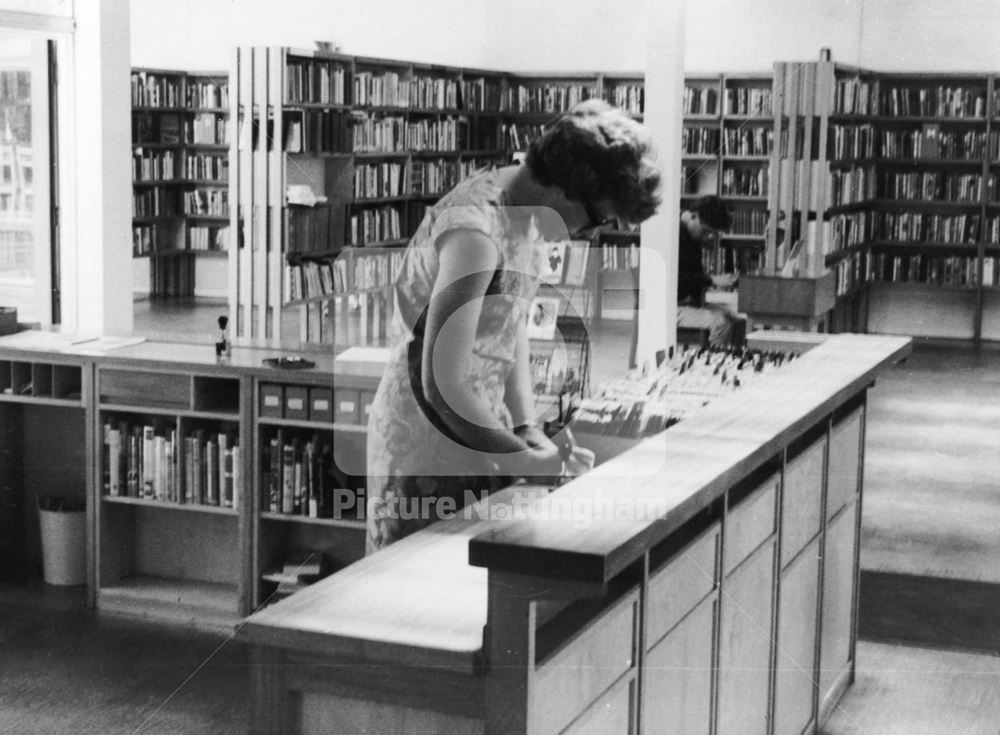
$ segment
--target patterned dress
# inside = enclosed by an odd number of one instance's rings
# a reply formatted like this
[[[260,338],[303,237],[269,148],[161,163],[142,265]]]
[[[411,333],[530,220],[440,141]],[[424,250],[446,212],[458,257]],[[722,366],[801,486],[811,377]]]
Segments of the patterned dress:
[[[525,319],[538,285],[542,252],[536,245],[537,233],[517,211],[507,207],[496,169],[486,169],[470,176],[429,209],[405,252],[395,289],[395,309],[390,331],[390,360],[372,404],[368,425],[367,474],[367,548],[368,554],[429,524],[465,504],[472,494],[477,498],[505,484],[487,455],[468,447],[445,426],[423,398],[420,376],[425,316],[439,268],[438,240],[448,231],[467,230],[483,233],[497,245],[499,260],[483,301],[472,354],[464,374],[447,378],[477,396],[506,428],[513,424],[504,400],[505,384],[514,364],[517,324]],[[441,498],[451,498],[450,504],[438,504]]]

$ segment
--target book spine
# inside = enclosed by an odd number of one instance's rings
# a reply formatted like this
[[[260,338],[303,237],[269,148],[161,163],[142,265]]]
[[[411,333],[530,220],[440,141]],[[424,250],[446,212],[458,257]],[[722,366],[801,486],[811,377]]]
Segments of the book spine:
[[[155,473],[156,467],[154,446],[155,442],[154,427],[147,425],[141,428],[142,434],[141,488],[141,496],[148,499],[155,498]]]

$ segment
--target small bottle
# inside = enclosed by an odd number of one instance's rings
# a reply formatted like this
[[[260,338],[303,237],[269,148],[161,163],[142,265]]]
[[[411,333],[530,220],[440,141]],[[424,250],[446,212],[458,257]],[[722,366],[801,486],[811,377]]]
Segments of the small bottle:
[[[220,338],[215,344],[217,357],[229,357],[231,353],[231,345],[227,337],[228,316],[220,316],[218,319],[218,325],[220,329]]]

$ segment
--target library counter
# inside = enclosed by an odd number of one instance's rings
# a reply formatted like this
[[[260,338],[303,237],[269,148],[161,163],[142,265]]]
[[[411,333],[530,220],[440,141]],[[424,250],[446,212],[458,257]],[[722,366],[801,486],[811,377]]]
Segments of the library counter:
[[[825,337],[781,370],[734,393],[551,493],[541,486],[513,486],[468,511],[427,528],[247,618],[237,630],[252,649],[254,727],[256,732],[511,734],[667,732],[744,735],[815,732],[853,679],[866,394],[880,372],[909,355],[910,339],[843,334]],[[768,335],[757,336],[757,347],[768,345]]]

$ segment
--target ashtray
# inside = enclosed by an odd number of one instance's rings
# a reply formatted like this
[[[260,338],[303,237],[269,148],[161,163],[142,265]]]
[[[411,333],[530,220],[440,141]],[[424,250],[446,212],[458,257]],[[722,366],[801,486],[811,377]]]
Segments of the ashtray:
[[[269,367],[291,370],[302,369],[307,369],[315,367],[315,362],[297,356],[289,357],[268,358],[263,360],[263,364]]]

